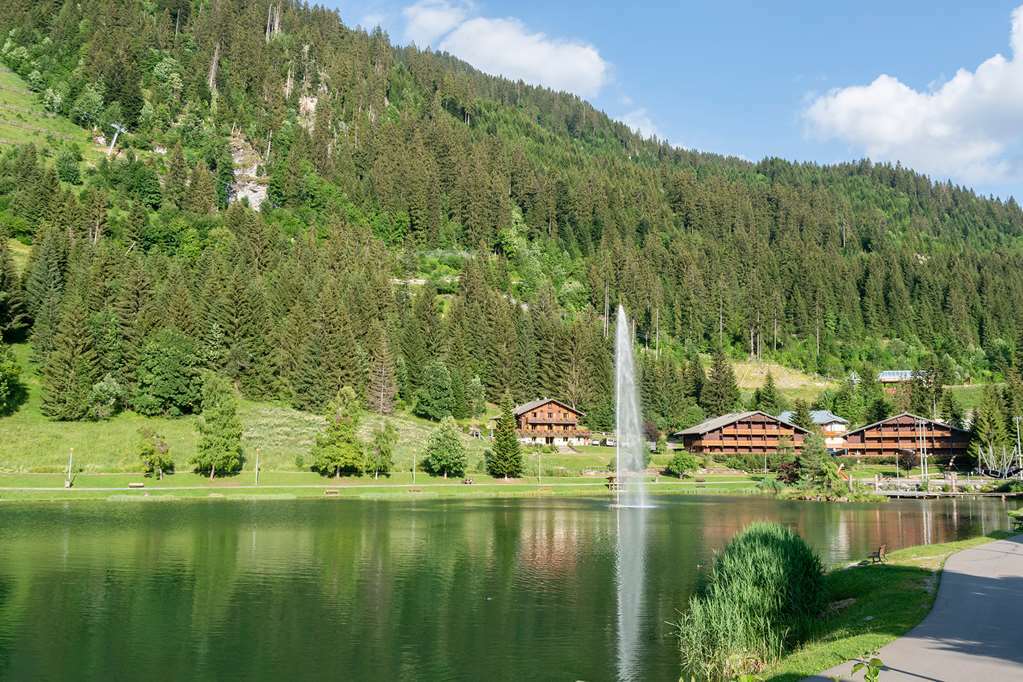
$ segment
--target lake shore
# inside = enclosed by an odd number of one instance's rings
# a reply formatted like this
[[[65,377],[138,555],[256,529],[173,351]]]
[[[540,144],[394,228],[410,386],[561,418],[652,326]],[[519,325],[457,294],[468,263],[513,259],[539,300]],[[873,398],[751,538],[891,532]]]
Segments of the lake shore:
[[[880,648],[908,632],[925,618],[933,606],[945,561],[956,552],[1014,535],[1011,531],[995,531],[978,537],[948,543],[913,546],[891,552],[884,564],[860,565],[836,568],[827,574],[826,580],[831,600],[831,609],[823,621],[821,634],[799,649],[784,657],[761,674],[763,680],[778,681],[801,680]]]
[[[396,474],[386,478],[327,478],[307,472],[268,472],[261,472],[258,485],[252,472],[210,480],[204,476],[191,473],[181,473],[168,476],[161,480],[136,474],[112,473],[84,473],[76,475],[73,488],[64,488],[64,475],[27,473],[0,474],[0,502],[36,500],[49,501],[150,499],[159,500],[210,498],[267,500],[278,499],[397,499],[447,498],[611,496],[605,480],[599,477],[559,477],[504,480],[473,474],[471,486],[464,484],[461,479],[446,479],[417,475],[415,483],[409,473]],[[704,480],[663,478],[651,479],[648,490],[654,494],[748,494],[756,491],[756,481],[746,476],[707,476]],[[144,487],[129,487],[141,483]]]

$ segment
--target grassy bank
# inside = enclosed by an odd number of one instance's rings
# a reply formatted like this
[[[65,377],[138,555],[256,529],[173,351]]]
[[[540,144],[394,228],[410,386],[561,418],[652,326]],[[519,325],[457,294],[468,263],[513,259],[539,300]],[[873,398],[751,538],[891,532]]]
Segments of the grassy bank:
[[[210,481],[206,477],[192,473],[180,473],[158,480],[135,474],[78,474],[71,489],[63,489],[64,476],[59,474],[0,474],[0,501],[113,499],[234,498],[373,498],[400,499],[470,497],[593,496],[611,496],[603,479],[594,476],[504,480],[472,474],[473,485],[466,485],[459,479],[432,478],[418,473],[414,484],[410,473],[405,472],[382,478],[327,478],[308,472],[265,471],[260,473],[258,487],[253,471]],[[703,481],[664,479],[651,480],[648,490],[653,494],[741,494],[755,491],[755,483],[748,479],[731,476],[711,476]],[[128,488],[130,483],[144,483],[144,489]]]
[[[820,626],[820,630],[813,640],[766,670],[762,676],[763,680],[780,681],[799,680],[860,656],[865,652],[876,650],[909,631],[929,613],[935,598],[941,570],[947,558],[955,552],[1012,535],[1008,532],[995,532],[985,536],[949,543],[912,547],[892,552],[884,565],[856,566],[831,571],[825,578],[833,608]]]

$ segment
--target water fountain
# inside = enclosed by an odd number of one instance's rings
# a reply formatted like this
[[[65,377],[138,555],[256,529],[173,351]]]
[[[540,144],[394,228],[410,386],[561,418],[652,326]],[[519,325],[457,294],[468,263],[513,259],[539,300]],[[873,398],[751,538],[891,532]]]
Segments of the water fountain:
[[[615,348],[616,398],[616,503],[617,507],[638,508],[647,507],[646,487],[644,478],[646,463],[646,444],[642,428],[642,422],[633,355],[633,340],[629,321],[622,306],[618,306]]]
[[[633,341],[630,324],[623,308],[618,306],[615,349],[616,395],[616,507],[617,532],[616,583],[618,615],[618,680],[642,680],[642,637],[645,567],[647,496],[644,478],[647,446],[644,438],[633,354]]]

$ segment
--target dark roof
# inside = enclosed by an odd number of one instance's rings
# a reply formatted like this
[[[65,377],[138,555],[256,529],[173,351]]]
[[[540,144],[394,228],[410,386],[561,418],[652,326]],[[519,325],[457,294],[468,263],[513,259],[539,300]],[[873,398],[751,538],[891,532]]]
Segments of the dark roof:
[[[584,413],[568,404],[558,400],[549,398],[541,398],[515,407],[513,413],[516,417],[535,408],[551,402],[555,403],[581,416],[585,416]]]
[[[673,434],[674,436],[699,435],[706,433],[757,414],[763,415],[775,421],[780,421],[804,433],[809,433],[806,429],[785,421],[759,410],[730,413],[707,419],[699,424]]]
[[[855,429],[846,434],[847,437],[865,430],[896,419],[907,416],[911,417],[916,421],[920,421],[932,424],[937,424],[962,433],[969,433],[967,430],[961,429],[940,421],[918,416],[909,412],[903,412],[898,414]]]
[[[835,414],[828,410],[814,410],[809,413],[815,425],[824,425],[834,423],[850,424],[847,420]],[[794,411],[785,411],[778,415],[777,418],[787,423],[791,423],[794,416]]]

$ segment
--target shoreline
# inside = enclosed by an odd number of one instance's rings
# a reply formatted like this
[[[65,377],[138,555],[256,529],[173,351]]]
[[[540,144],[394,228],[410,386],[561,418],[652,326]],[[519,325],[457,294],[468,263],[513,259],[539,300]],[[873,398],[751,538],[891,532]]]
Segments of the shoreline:
[[[968,539],[936,544],[912,546],[890,552],[886,563],[871,565],[858,564],[834,568],[826,574],[831,606],[822,621],[822,630],[816,637],[770,666],[761,675],[764,680],[777,681],[804,680],[849,661],[856,660],[866,653],[876,651],[906,634],[923,621],[931,611],[936,599],[945,563],[949,557],[960,551],[1017,535],[1018,531],[994,531]]]

